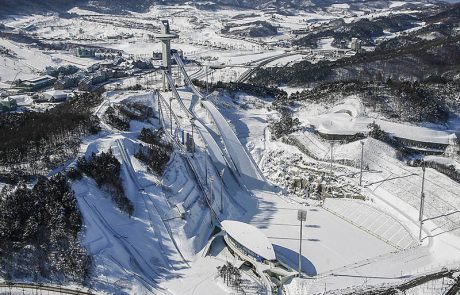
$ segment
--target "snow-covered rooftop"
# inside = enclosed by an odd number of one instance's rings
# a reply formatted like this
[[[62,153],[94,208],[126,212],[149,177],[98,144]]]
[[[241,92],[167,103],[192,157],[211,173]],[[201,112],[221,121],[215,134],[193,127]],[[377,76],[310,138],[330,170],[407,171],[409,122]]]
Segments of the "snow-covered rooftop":
[[[52,90],[44,92],[45,95],[47,95],[55,97],[67,96],[69,93],[69,92],[61,90]]]
[[[312,116],[302,116],[305,122],[315,127],[317,131],[323,134],[336,135],[353,135],[357,133],[365,133],[369,132],[369,124],[374,122],[378,125],[385,131],[396,137],[424,143],[444,144],[448,144],[456,138],[455,132],[451,130],[440,130],[419,126],[413,126],[405,123],[393,122],[383,119],[368,117],[365,113],[364,108],[359,100],[353,99],[347,99],[342,103],[334,106],[329,112]]]
[[[411,126],[406,124],[388,121],[381,119],[376,119],[365,117],[361,117],[355,118],[345,113],[334,113],[330,114],[326,114],[311,118],[309,118],[309,122],[320,132],[325,134],[348,135],[352,135],[359,132],[366,133],[369,131],[368,124],[374,122],[379,125],[382,129],[396,137],[415,141],[442,144],[449,144],[450,139],[455,137],[455,133],[452,131],[436,130],[429,128],[417,126]]]
[[[268,260],[275,260],[276,256],[271,243],[265,235],[257,228],[249,224],[237,221],[231,220],[226,220],[221,223],[222,227],[227,233],[230,236],[243,246],[260,256]]]

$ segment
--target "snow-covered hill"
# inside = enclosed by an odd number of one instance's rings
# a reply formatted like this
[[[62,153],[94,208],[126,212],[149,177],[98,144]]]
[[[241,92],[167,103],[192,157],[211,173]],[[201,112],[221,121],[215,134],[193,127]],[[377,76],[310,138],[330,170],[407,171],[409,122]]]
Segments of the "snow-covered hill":
[[[34,1],[20,0],[16,1],[12,0],[2,0],[0,3],[2,7],[0,11],[0,15],[23,14],[42,12],[61,12],[75,6],[86,7],[97,11],[109,13],[120,13],[130,11],[140,12],[146,10],[155,5],[172,5],[190,3],[202,9],[215,9],[221,7],[226,7],[252,9],[270,9],[289,14],[294,13],[296,9],[304,10],[330,8],[337,8],[349,10],[372,9],[378,9],[387,8],[398,3],[401,5],[400,1],[382,0],[374,0],[370,1],[360,0],[214,0],[210,1],[194,0],[190,1],[182,0],[141,0],[137,1],[107,0],[71,0],[67,1],[61,0],[50,0]],[[413,3],[430,2],[439,2],[441,1],[429,0],[418,1],[412,0],[407,2]]]

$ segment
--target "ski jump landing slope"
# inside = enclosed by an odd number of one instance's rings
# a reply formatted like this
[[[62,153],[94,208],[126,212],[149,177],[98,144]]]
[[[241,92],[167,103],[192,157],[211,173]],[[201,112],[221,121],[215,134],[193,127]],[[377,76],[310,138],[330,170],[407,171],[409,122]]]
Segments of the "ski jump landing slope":
[[[248,189],[263,189],[267,187],[267,182],[259,168],[252,158],[245,149],[232,129],[229,124],[212,102],[205,100],[203,96],[195,87],[187,73],[182,59],[176,54],[173,55],[184,76],[184,80],[194,93],[200,97],[203,105],[211,115],[219,131],[221,137],[226,149],[242,180]],[[171,81],[170,85],[174,85]]]
[[[227,150],[238,171],[242,180],[248,189],[263,189],[266,185],[266,181],[259,169],[242,145],[238,138],[231,128],[229,124],[219,111],[217,109],[211,101],[201,101],[211,115],[218,129]]]

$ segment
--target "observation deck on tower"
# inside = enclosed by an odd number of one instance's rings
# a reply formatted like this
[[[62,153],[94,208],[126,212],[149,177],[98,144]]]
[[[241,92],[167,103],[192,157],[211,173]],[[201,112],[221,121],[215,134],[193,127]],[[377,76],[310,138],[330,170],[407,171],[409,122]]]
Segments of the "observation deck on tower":
[[[166,84],[167,84],[165,74],[171,74],[171,40],[178,38],[178,35],[174,33],[171,33],[169,24],[169,20],[162,20],[162,25],[160,33],[155,34],[155,38],[162,42],[162,64],[164,73],[163,76],[163,88],[166,89]]]

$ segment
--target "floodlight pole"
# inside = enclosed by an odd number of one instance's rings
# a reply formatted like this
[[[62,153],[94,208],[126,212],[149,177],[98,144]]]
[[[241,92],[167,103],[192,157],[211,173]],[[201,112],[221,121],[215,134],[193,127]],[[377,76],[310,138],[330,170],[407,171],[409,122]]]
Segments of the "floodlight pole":
[[[193,143],[192,150],[192,158],[194,158],[195,150],[194,132],[194,123],[195,119],[194,118],[190,119],[190,120],[192,127],[192,145]]]
[[[420,228],[419,229],[419,240],[421,243],[422,239],[422,234],[423,218],[424,210],[425,196],[424,191],[425,173],[425,167],[423,163],[422,170],[423,171],[422,178],[422,184],[421,199],[419,215]]]
[[[302,251],[302,247],[303,225],[303,221],[306,221],[307,213],[307,211],[303,210],[298,210],[297,217],[297,218],[300,222],[300,230],[299,247],[298,264],[299,262],[298,269],[298,276],[301,277],[301,269]]]
[[[364,147],[364,143],[365,142],[361,141],[361,157],[360,172],[360,176],[359,185],[362,186],[362,182],[363,170],[363,155]]]
[[[214,200],[213,193],[213,183],[214,179],[212,176],[210,179],[210,196],[211,194],[210,199],[211,197],[210,202],[212,208],[213,200]]]
[[[224,185],[223,181],[224,171],[225,171],[223,168],[220,174],[221,180],[220,197],[220,212],[223,213],[223,185]]]
[[[157,92],[157,96],[158,112],[158,118],[161,125],[161,121],[162,117],[161,119],[162,114],[161,112],[161,108],[160,95],[158,90]]]
[[[206,96],[210,95],[209,94],[209,87],[208,83],[209,85],[208,78],[208,67],[210,66],[206,65],[205,67],[206,75]]]
[[[303,226],[303,221],[301,218],[300,223],[300,231],[299,248],[299,254],[298,258],[299,262],[299,267],[298,272],[300,278],[301,275],[301,268],[302,246],[302,238],[303,232],[302,234]]]
[[[153,88],[152,93],[152,102],[154,107],[154,111],[158,111],[158,101],[157,103],[158,97],[156,96],[156,92]]]
[[[172,103],[173,97],[170,97],[170,106],[169,104],[170,110],[170,130],[171,136],[173,135],[173,131],[172,116]]]
[[[207,149],[208,147],[206,143],[205,148],[205,170],[206,186],[208,183],[208,165],[207,161],[208,163],[207,156]]]
[[[331,142],[331,147],[330,162],[330,172],[332,176],[333,171],[332,173],[333,169],[333,150],[334,142]]]
[[[270,127],[265,127],[264,130],[264,150],[266,150],[267,145],[267,141],[269,141],[269,130],[268,128]]]

